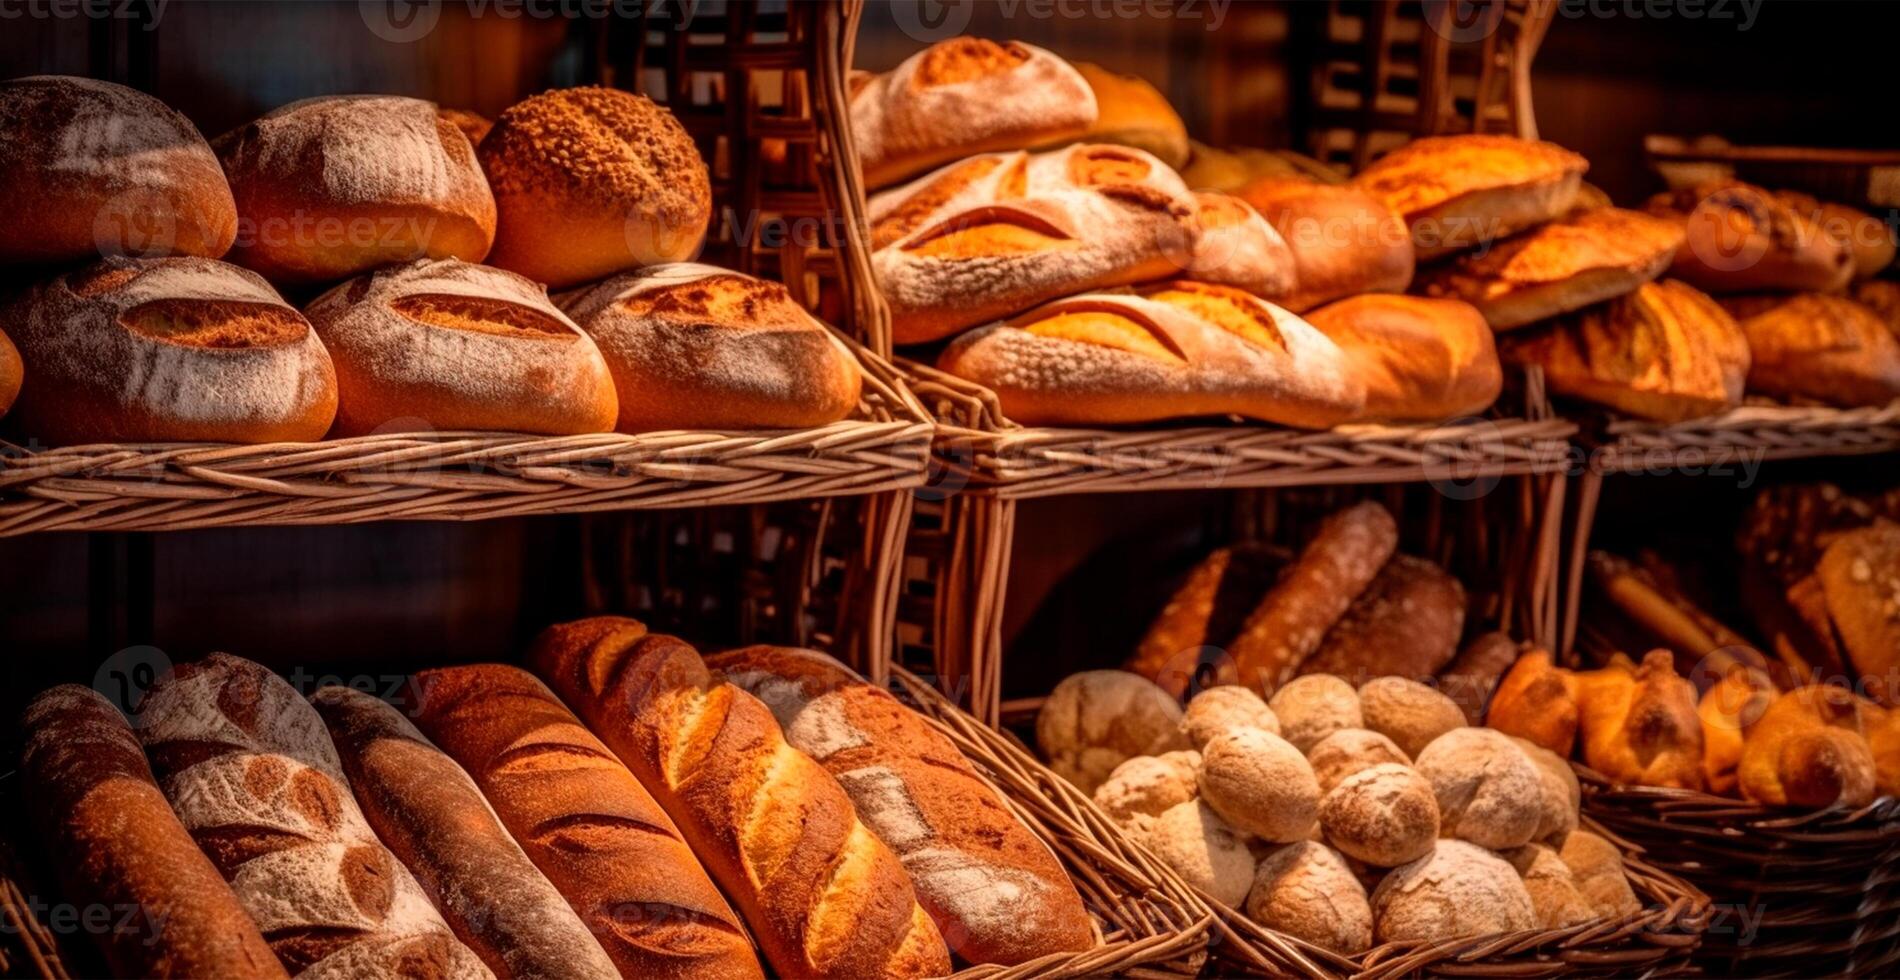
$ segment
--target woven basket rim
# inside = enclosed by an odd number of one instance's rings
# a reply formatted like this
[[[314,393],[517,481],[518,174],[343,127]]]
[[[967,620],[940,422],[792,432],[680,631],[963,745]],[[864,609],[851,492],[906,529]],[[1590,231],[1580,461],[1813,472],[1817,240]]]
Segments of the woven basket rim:
[[[1583,414],[1580,441],[1591,449],[1588,465],[1596,473],[1627,473],[1685,465],[1706,465],[1727,460],[1771,460],[1860,455],[1900,450],[1900,398],[1885,405],[1846,409],[1823,406],[1745,405],[1721,413],[1675,423],[1648,421],[1593,407]]]
[[[1620,805],[1632,807],[1647,806],[1667,811],[1659,820],[1683,825],[1702,820],[1730,835],[1745,831],[1760,832],[1837,830],[1857,824],[1892,824],[1883,834],[1890,837],[1900,832],[1900,797],[1881,796],[1862,807],[1831,806],[1819,809],[1768,806],[1737,797],[1718,796],[1701,790],[1622,784],[1580,762],[1569,760],[1588,799],[1616,799]]]

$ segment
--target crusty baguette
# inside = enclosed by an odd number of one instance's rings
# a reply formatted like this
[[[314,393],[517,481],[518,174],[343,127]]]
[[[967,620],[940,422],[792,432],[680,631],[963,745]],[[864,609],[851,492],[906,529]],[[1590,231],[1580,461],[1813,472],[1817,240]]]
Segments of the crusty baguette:
[[[939,976],[949,971],[949,958],[943,939],[920,904],[901,862],[855,817],[851,800],[823,768],[788,744],[767,706],[710,673],[694,648],[675,638],[648,634],[642,623],[618,617],[597,617],[550,627],[534,642],[529,663],[577,710],[670,814],[696,852],[738,907],[774,969],[784,976],[891,977]]]
[[[493,974],[451,931],[411,875],[376,837],[356,804],[319,714],[289,684],[256,662],[216,653],[203,661],[181,665],[150,688],[139,709],[139,733],[164,790],[181,821],[229,882],[283,965],[295,976],[317,980],[370,977],[487,978]]]
[[[1458,298],[1478,308],[1493,328],[1504,332],[1624,295],[1665,272],[1683,241],[1683,231],[1678,223],[1641,212],[1610,208],[1578,212],[1427,270],[1414,286],[1427,296]]]
[[[1230,649],[1239,682],[1268,697],[1295,674],[1305,659],[1318,649],[1324,637],[1385,564],[1397,547],[1397,527],[1392,515],[1376,502],[1366,501],[1329,515],[1295,562],[1249,616]]]
[[[757,978],[763,975],[743,928],[667,815],[632,775],[539,680],[517,667],[486,664],[426,670],[415,677],[417,725],[473,777],[498,819],[586,925],[623,976],[677,978]]]
[[[64,901],[76,907],[135,911],[122,928],[91,932],[109,966],[118,977],[222,977],[283,978],[287,975],[231,889],[189,835],[158,788],[139,742],[116,708],[92,689],[66,684],[40,694],[28,705],[21,724],[26,736],[21,765],[22,790],[37,823],[44,852],[58,872]]]
[[[948,739],[886,692],[869,685],[843,665],[817,651],[757,646],[708,657],[707,665],[766,704],[778,719],[790,744],[825,766],[851,798],[861,821],[898,856],[953,954],[972,964],[1017,964],[1055,953],[1084,950],[1096,944],[1091,923],[1080,896],[1052,852],[1012,815],[1006,802],[981,777]]]
[[[620,974],[583,922],[502,827],[474,783],[456,763],[428,741],[396,709],[369,694],[343,687],[326,687],[310,699],[329,727],[350,784],[372,828],[414,875],[457,934],[502,978],[593,978],[612,980]]]
[[[1263,547],[1245,544],[1216,550],[1196,566],[1146,631],[1125,668],[1148,678],[1179,699],[1193,684],[1202,658],[1210,648],[1224,647],[1238,631],[1244,618],[1273,584],[1278,571],[1286,564],[1286,556]]]

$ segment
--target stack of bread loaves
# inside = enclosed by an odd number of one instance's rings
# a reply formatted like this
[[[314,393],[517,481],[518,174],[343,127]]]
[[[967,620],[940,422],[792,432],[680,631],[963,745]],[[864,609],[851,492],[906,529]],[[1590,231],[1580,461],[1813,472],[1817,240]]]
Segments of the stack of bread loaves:
[[[1641,910],[1614,845],[1578,827],[1579,785],[1565,762],[1549,751],[1491,729],[1470,727],[1461,708],[1440,691],[1403,677],[1377,677],[1357,687],[1328,673],[1300,676],[1264,700],[1249,687],[1226,685],[1204,689],[1182,711],[1175,699],[1135,673],[1096,671],[1070,676],[1053,691],[1036,722],[1037,741],[1055,768],[1092,792],[1097,805],[1135,839],[1200,891],[1267,927],[1349,956],[1386,942],[1435,941],[1571,926]]]

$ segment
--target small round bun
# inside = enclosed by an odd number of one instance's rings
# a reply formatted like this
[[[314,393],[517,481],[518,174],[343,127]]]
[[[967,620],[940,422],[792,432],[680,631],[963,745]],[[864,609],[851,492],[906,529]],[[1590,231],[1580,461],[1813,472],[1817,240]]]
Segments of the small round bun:
[[[1093,793],[1094,803],[1124,828],[1143,838],[1152,829],[1153,821],[1170,808],[1198,798],[1196,775],[1200,756],[1193,752],[1171,752],[1158,756],[1139,756],[1122,762]]]
[[[1376,867],[1394,867],[1416,859],[1430,851],[1439,831],[1439,816],[1432,785],[1410,767],[1384,762],[1343,778],[1321,801],[1319,817],[1329,843],[1347,855]]]
[[[1519,873],[1530,896],[1540,928],[1557,929],[1589,921],[1598,917],[1598,912],[1579,890],[1569,869],[1555,850],[1542,844],[1531,844],[1501,854]]]
[[[496,206],[467,136],[430,101],[378,95],[312,98],[288,104],[219,139],[218,150],[242,219],[234,260],[279,283],[331,282],[390,264],[425,258],[457,258],[477,263],[487,255],[495,233]]]
[[[1146,839],[1148,849],[1190,884],[1228,906],[1238,906],[1246,897],[1254,881],[1255,861],[1241,834],[1202,801],[1187,801],[1170,808],[1158,817]]]
[[[1467,725],[1464,713],[1449,697],[1430,687],[1407,678],[1392,676],[1369,680],[1359,688],[1358,695],[1366,728],[1385,735],[1409,756],[1415,757],[1434,740],[1446,732]]]
[[[23,366],[17,349],[10,341],[4,333],[0,333],[0,418],[4,418],[10,409],[19,392],[23,377]]]
[[[1286,842],[1304,839],[1312,835],[1318,811],[1318,787],[1309,764],[1296,748],[1278,736],[1258,728],[1246,727],[1227,730],[1204,746],[1199,782],[1202,798],[1236,828],[1269,841]]]
[[[1256,923],[1343,955],[1355,955],[1370,948],[1373,932],[1372,912],[1365,890],[1339,853],[1316,841],[1299,841],[1275,848],[1259,860],[1253,886],[1247,896],[1244,911]]]
[[[1281,726],[1281,734],[1303,753],[1336,730],[1366,727],[1357,693],[1350,684],[1333,675],[1313,674],[1298,677],[1279,688],[1268,702]]]
[[[549,302],[543,287],[503,270],[451,260],[425,260],[377,271],[334,288],[310,304],[306,312],[336,362],[340,397],[335,432],[339,436],[405,431],[508,431],[563,435],[610,431],[618,404],[611,374],[592,340]]]
[[[1530,895],[1515,869],[1501,858],[1464,840],[1438,840],[1428,855],[1391,871],[1378,885],[1371,898],[1380,943],[1417,940],[1434,942],[1534,929],[1537,921]]]
[[[669,111],[641,95],[594,86],[549,91],[529,98],[503,112],[479,147],[479,156],[494,193],[499,215],[494,248],[487,261],[554,287],[568,287],[639,266],[687,260],[699,249],[713,213],[708,167],[685,129]]]
[[[1384,763],[1390,763],[1410,767],[1412,759],[1386,736],[1368,729],[1340,729],[1321,740],[1308,750],[1308,759],[1313,769],[1322,794],[1329,792],[1344,778],[1362,770]]]
[[[1519,847],[1533,840],[1543,817],[1544,783],[1538,767],[1507,735],[1489,728],[1460,727],[1449,731],[1427,746],[1416,758],[1416,769],[1431,782],[1438,804],[1443,834],[1496,850]]]
[[[230,189],[209,145],[189,120],[151,96],[118,84],[70,76],[31,76],[0,82],[0,214],[0,263],[50,264],[83,261],[100,255],[221,257],[230,249],[237,232],[237,214]]]
[[[1142,676],[1120,670],[1094,670],[1070,675],[1058,684],[1041,709],[1036,722],[1037,744],[1052,770],[1091,795],[1118,765],[1130,758],[1190,748],[1178,729],[1183,712],[1173,697]]]
[[[1575,772],[1567,762],[1553,752],[1526,740],[1515,736],[1511,739],[1538,766],[1542,787],[1539,804],[1540,818],[1534,839],[1553,848],[1562,847],[1569,834],[1577,829],[1579,820],[1580,786]]]
[[[1621,916],[1641,911],[1643,904],[1636,896],[1628,881],[1620,851],[1606,839],[1592,832],[1580,830],[1569,835],[1561,850],[1560,855],[1579,891],[1600,916]]]
[[[255,273],[212,259],[179,257],[144,259],[111,258],[37,286],[1,315],[19,351],[27,377],[8,423],[22,438],[55,445],[113,442],[308,442],[324,436],[337,406],[337,383],[331,360],[310,324]]]
[[[1224,685],[1210,688],[1195,696],[1186,707],[1182,723],[1182,731],[1187,740],[1199,750],[1216,736],[1234,727],[1256,727],[1279,736],[1281,732],[1278,719],[1264,701],[1251,689],[1236,685]]]

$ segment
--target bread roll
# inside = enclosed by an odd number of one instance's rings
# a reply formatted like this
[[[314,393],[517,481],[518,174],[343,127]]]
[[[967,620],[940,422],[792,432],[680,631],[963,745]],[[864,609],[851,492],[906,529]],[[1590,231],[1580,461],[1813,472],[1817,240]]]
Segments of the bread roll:
[[[1720,180],[1655,195],[1646,205],[1647,211],[1682,222],[1687,237],[1670,270],[1672,275],[1710,293],[1786,290],[1834,292],[1843,288],[1854,274],[1854,257],[1811,219],[1798,213],[1764,189],[1732,180]]]
[[[1193,188],[1237,193],[1251,184],[1270,179],[1296,178],[1332,185],[1344,184],[1347,178],[1331,165],[1290,150],[1247,147],[1217,148],[1189,139],[1189,163],[1181,171],[1182,178]]]
[[[1295,291],[1280,302],[1289,309],[1302,312],[1344,297],[1365,293],[1402,293],[1412,281],[1415,260],[1412,240],[1404,223],[1377,198],[1349,185],[1331,185],[1305,178],[1268,177],[1245,186],[1237,195],[1255,208],[1289,246],[1295,265]]]
[[[747,933],[667,814],[618,759],[540,682],[523,670],[498,663],[425,670],[414,678],[416,725],[468,772],[502,825],[578,916],[622,975],[757,979],[763,975]]]
[[[1568,759],[1574,752],[1579,721],[1575,681],[1569,672],[1554,666],[1550,652],[1533,648],[1521,656],[1498,684],[1490,700],[1484,723],[1491,728],[1524,739]]]
[[[124,86],[88,78],[42,75],[0,81],[0,194],[0,213],[9,217],[0,230],[0,263],[51,264],[84,261],[98,255],[221,257],[230,249],[237,232],[237,214],[229,187],[210,147],[189,120],[153,97]]]
[[[1438,676],[1438,689],[1458,704],[1470,725],[1482,724],[1491,698],[1505,672],[1515,663],[1518,656],[1518,645],[1505,632],[1495,631],[1475,636]]]
[[[1082,137],[1098,119],[1098,104],[1089,84],[1079,72],[1058,56],[1032,45],[960,36],[941,41],[905,60],[891,72],[873,77],[851,94],[851,123],[866,185],[874,190],[936,165],[986,151],[1023,149]]]
[[[1737,665],[1731,668],[1704,692],[1697,706],[1703,741],[1702,772],[1705,790],[1716,795],[1735,795],[1738,787],[1738,773],[1747,731],[1761,716],[1778,693],[1765,672]]]
[[[1555,144],[1498,135],[1467,134],[1416,139],[1376,160],[1355,177],[1353,183],[1382,200],[1409,228],[1420,262],[1472,248],[1558,218],[1570,210],[1588,163],[1584,158]]]
[[[1245,902],[1245,914],[1259,924],[1342,955],[1354,956],[1371,947],[1373,931],[1372,911],[1363,886],[1340,855],[1324,845],[1313,841],[1300,841],[1276,848],[1259,860],[1254,882]]]
[[[1144,841],[1146,848],[1190,885],[1225,905],[1237,906],[1245,899],[1254,879],[1255,861],[1241,834],[1203,801],[1187,801],[1172,807],[1159,816]]]
[[[1333,733],[1345,729],[1357,729],[1365,727],[1356,690],[1348,683],[1332,675],[1316,674],[1296,678],[1277,689],[1268,703],[1281,723],[1282,735],[1301,752],[1305,752]]]
[[[1129,146],[1148,152],[1177,171],[1185,166],[1189,158],[1189,141],[1185,126],[1179,115],[1155,87],[1143,78],[1112,72],[1092,63],[1076,62],[1072,65],[1085,81],[1095,96],[1097,116],[1082,138],[1088,141]]]
[[[311,977],[493,977],[477,955],[457,939],[406,868],[379,842],[354,800],[319,714],[287,683],[257,663],[217,653],[205,660],[177,667],[149,689],[138,712],[138,732],[165,793],[182,823],[224,876],[288,973]]]
[[[231,259],[281,284],[336,281],[392,263],[451,258],[479,262],[488,254],[496,231],[496,204],[467,136],[431,102],[396,95],[314,97],[286,105],[219,139],[218,152],[237,205],[242,230]]]
[[[1644,905],[1635,895],[1627,879],[1621,854],[1613,844],[1596,834],[1588,831],[1577,831],[1569,836],[1561,850],[1560,857],[1571,873],[1572,879],[1578,890],[1600,916],[1627,916],[1641,911]]]
[[[1864,734],[1854,694],[1843,687],[1814,683],[1779,695],[1747,732],[1738,773],[1742,796],[1759,804],[1817,809],[1833,806],[1860,807],[1874,800],[1876,778],[1874,759]]]
[[[1279,301],[1293,295],[1296,288],[1294,257],[1281,235],[1250,206],[1239,198],[1215,192],[1198,192],[1193,195],[1195,236],[1192,251],[1184,272],[1188,279],[1236,287],[1268,300]]]
[[[1538,927],[1545,929],[1561,929],[1593,920],[1600,914],[1579,889],[1569,868],[1555,850],[1544,845],[1533,843],[1500,855],[1510,862],[1522,878],[1531,901]]]
[[[1683,243],[1683,230],[1677,223],[1640,212],[1607,208],[1568,216],[1470,253],[1421,275],[1418,288],[1428,296],[1457,298],[1475,306],[1496,331],[1513,329],[1624,295],[1664,273]]]
[[[667,811],[721,887],[737,906],[776,973],[783,975],[934,977],[949,972],[949,956],[938,930],[922,906],[900,861],[855,815],[851,799],[823,767],[790,746],[766,705],[710,672],[695,650],[675,638],[649,634],[641,623],[618,617],[597,617],[550,627],[536,639],[528,659],[566,703],[573,705]]]
[[[1854,268],[1853,279],[1858,280],[1871,279],[1893,264],[1896,252],[1895,232],[1889,223],[1857,209],[1834,202],[1822,202],[1808,195],[1786,190],[1773,191],[1775,198],[1818,227],[1822,233],[1837,242],[1850,256]]]
[[[637,266],[686,260],[699,249],[712,216],[711,183],[707,165],[684,128],[669,110],[636,93],[595,86],[552,90],[523,100],[502,113],[477,151],[494,195],[498,217],[489,263],[558,289],[591,281]]]
[[[1319,790],[1310,765],[1298,749],[1280,737],[1260,728],[1234,728],[1216,737],[1204,747],[1198,781],[1201,799],[1234,828],[1266,840],[1283,843],[1310,837],[1317,819]]]
[[[1274,582],[1275,574],[1283,564],[1278,554],[1263,547],[1243,544],[1214,551],[1195,567],[1148,628],[1125,667],[1152,680],[1171,694],[1179,697],[1192,687],[1203,656],[1225,645],[1239,629],[1242,621]]]
[[[1536,915],[1528,890],[1512,866],[1493,854],[1462,840],[1437,840],[1432,852],[1387,874],[1370,896],[1376,924],[1376,939],[1382,943],[1416,940],[1443,942],[1461,938],[1525,931],[1536,928]]]
[[[1466,601],[1462,583],[1430,560],[1395,553],[1327,634],[1316,652],[1301,664],[1299,673],[1331,673],[1355,685],[1386,676],[1408,679],[1429,679],[1455,655],[1463,627]]]
[[[1376,867],[1395,867],[1412,861],[1431,851],[1439,833],[1439,814],[1432,784],[1409,766],[1383,762],[1347,776],[1323,796],[1318,817],[1328,843],[1346,855]]]
[[[1036,718],[1036,743],[1051,769],[1087,793],[1091,793],[1127,758],[1191,748],[1180,730],[1182,710],[1173,698],[1140,675],[1114,670],[1093,670],[1070,675],[1057,684]]]
[[[1577,775],[1568,761],[1549,750],[1521,738],[1512,737],[1513,741],[1539,769],[1541,791],[1538,798],[1540,817],[1533,841],[1558,848],[1578,826],[1581,789]]]
[[[1250,689],[1235,685],[1224,685],[1210,688],[1196,695],[1185,707],[1181,727],[1183,735],[1196,750],[1200,750],[1215,737],[1234,728],[1254,727],[1279,736],[1280,730],[1278,719],[1260,696]]]
[[[1385,675],[1366,682],[1357,690],[1366,729],[1388,736],[1407,755],[1415,758],[1424,748],[1443,733],[1465,725],[1464,715],[1450,698],[1430,687],[1403,677]]]
[[[1321,646],[1322,639],[1372,581],[1396,549],[1397,527],[1392,515],[1376,502],[1366,501],[1329,514],[1295,562],[1249,616],[1230,648],[1239,681],[1271,695]]]
[[[1199,752],[1175,751],[1156,756],[1139,756],[1128,759],[1114,769],[1106,780],[1097,787],[1093,795],[1093,801],[1138,843],[1143,842],[1160,815],[1175,806],[1198,798],[1197,774],[1200,762]]]
[[[1415,756],[1415,768],[1431,783],[1437,800],[1442,834],[1496,850],[1518,847],[1532,840],[1540,826],[1543,785],[1537,766],[1507,735],[1490,728],[1460,727],[1444,733]]]
[[[1386,736],[1367,729],[1346,728],[1334,731],[1307,748],[1307,757],[1323,797],[1343,779],[1357,772],[1386,762],[1409,767],[1412,763],[1411,757]]]
[[[214,260],[195,258],[133,259],[113,258],[47,282],[18,297],[4,319],[32,381],[23,385],[8,424],[25,438],[55,445],[118,442],[306,442],[323,437],[337,406],[337,379],[329,356],[311,325],[256,274]]]
[[[498,821],[477,786],[456,763],[422,736],[399,711],[368,693],[334,686],[319,690],[311,699],[330,731],[352,789],[377,837],[409,868],[455,932],[499,976],[617,978],[615,965],[574,911]]]
[[[1362,419],[1391,422],[1441,421],[1481,414],[1495,402],[1502,388],[1502,371],[1492,330],[1476,309],[1461,301],[1366,293],[1331,303],[1307,314],[1307,320],[1341,347],[1368,391]]]
[[[1889,280],[1872,280],[1858,283],[1853,287],[1852,294],[1853,299],[1876,314],[1895,336],[1900,336],[1900,282]]]
[[[117,928],[88,931],[115,975],[133,977],[237,976],[281,979],[287,975],[231,889],[180,822],[156,784],[140,743],[115,706],[92,690],[68,683],[45,691],[29,703],[20,724],[26,736],[20,766],[20,788],[31,803],[41,852],[58,874],[62,898],[76,909],[105,908],[129,914]]]
[[[969,963],[1018,964],[1056,953],[1087,950],[1096,944],[1084,903],[1054,853],[1013,815],[1008,804],[944,735],[885,691],[869,685],[842,664],[816,651],[754,646],[708,658],[708,666],[765,703],[778,719],[789,743],[824,766],[850,796],[860,820],[897,855],[952,953]]]
[[[0,332],[0,418],[4,418],[12,406],[21,388],[23,377],[23,367],[17,348],[13,345],[4,332]]]
[[[1748,339],[1739,324],[1708,296],[1677,280],[1644,284],[1618,299],[1564,316],[1541,329],[1512,334],[1499,342],[1501,356],[1512,363],[1541,366],[1551,392],[1600,403],[1634,416],[1662,422],[1676,422],[1729,410],[1740,405],[1751,361]]]
[[[450,259],[389,267],[340,285],[314,300],[305,310],[336,364],[339,394],[335,435],[352,436],[376,432],[490,430],[562,435],[610,431],[618,408],[614,382],[593,340],[551,304],[543,288],[507,271]]]
[[[1816,570],[1824,592],[1827,611],[1869,698],[1889,707],[1900,705],[1900,525],[1883,520],[1866,527],[1843,533],[1827,545]]]
[[[1702,789],[1702,742],[1694,686],[1675,672],[1673,658],[1667,650],[1652,650],[1633,672],[1611,671],[1601,683],[1580,686],[1578,700],[1584,762],[1615,781],[1631,785]]]
[[[1749,389],[1783,399],[1809,399],[1843,407],[1883,406],[1900,395],[1900,341],[1871,310],[1842,297],[1804,292],[1782,304],[1741,321],[1752,355],[1747,381]]]
[[[598,345],[620,394],[617,430],[629,433],[688,428],[737,429],[817,427],[849,417],[859,406],[863,374],[852,353],[779,284],[706,265],[679,263],[652,267],[621,275],[560,298],[560,306]]]

